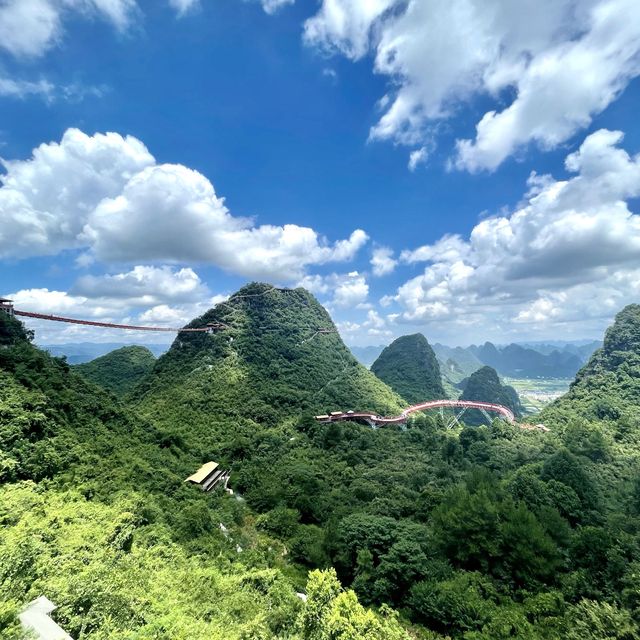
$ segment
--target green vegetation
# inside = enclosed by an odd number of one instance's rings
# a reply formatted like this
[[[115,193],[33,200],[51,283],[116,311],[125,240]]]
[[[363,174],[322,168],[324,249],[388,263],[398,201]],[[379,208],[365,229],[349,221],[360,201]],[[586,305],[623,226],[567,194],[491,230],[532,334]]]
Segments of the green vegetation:
[[[22,604],[43,592],[60,606],[58,621],[76,638],[212,638],[313,640],[460,639],[573,640],[636,639],[640,634],[640,306],[626,308],[566,396],[546,407],[541,417],[550,432],[522,430],[496,419],[491,425],[446,430],[439,415],[419,415],[403,427],[372,428],[353,422],[322,424],[312,419],[313,412],[364,407],[393,412],[403,403],[399,396],[354,361],[336,334],[315,332],[333,326],[323,309],[304,290],[270,292],[265,285],[249,285],[237,296],[192,323],[224,322],[229,328],[218,333],[181,335],[129,397],[127,406],[80,377],[63,362],[32,348],[17,322],[0,313],[0,474],[0,636],[18,637],[14,614]],[[201,463],[212,458],[229,468],[235,496],[202,493],[182,480]],[[478,377],[496,392],[495,372]],[[294,595],[297,590],[308,594],[306,604]]]
[[[460,384],[463,391],[459,399],[496,403],[510,408],[517,417],[522,415],[523,409],[518,394],[514,388],[501,383],[496,371],[489,366],[485,366],[475,372]],[[474,425],[484,424],[486,420],[479,410],[470,410],[465,415],[464,419],[467,424]]]
[[[75,370],[88,380],[117,395],[122,396],[133,389],[136,384],[150,372],[155,363],[155,358],[151,351],[141,346],[134,345],[120,348],[86,363],[75,366]]]
[[[412,404],[427,400],[443,398],[445,394],[442,384],[440,368],[434,352],[427,340],[422,334],[415,334],[400,337],[384,349],[370,369],[376,376],[387,384],[403,398]]]
[[[191,452],[176,434],[163,431],[122,406],[112,396],[84,380],[65,363],[33,347],[19,322],[0,312],[0,558],[0,638],[23,638],[15,616],[22,605],[43,593],[59,605],[57,620],[73,637],[113,639],[138,638],[192,639],[205,637],[244,640],[266,638],[313,639],[405,638],[401,626],[389,611],[380,616],[364,609],[350,591],[343,592],[330,573],[316,573],[309,579],[307,604],[296,597],[295,590],[305,588],[306,574],[292,569],[282,545],[264,530],[254,528],[254,516],[243,503],[223,493],[205,494],[183,481],[200,464],[202,451]],[[323,621],[337,633],[329,637],[308,628],[310,619]],[[315,583],[328,584],[329,595]],[[226,537],[218,523],[228,528]]]

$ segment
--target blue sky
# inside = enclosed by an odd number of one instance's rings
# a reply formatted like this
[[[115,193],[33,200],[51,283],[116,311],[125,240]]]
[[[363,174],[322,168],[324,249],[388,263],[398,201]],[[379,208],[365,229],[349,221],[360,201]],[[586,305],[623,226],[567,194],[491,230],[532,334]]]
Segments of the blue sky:
[[[251,279],[309,287],[330,310],[348,344],[382,344],[402,334],[420,330],[431,340],[450,343],[598,337],[619,308],[640,298],[640,224],[636,214],[640,189],[640,133],[636,124],[640,82],[640,8],[630,0],[547,1],[505,1],[376,0],[264,1],[6,0],[0,6],[0,155],[6,162],[0,196],[0,294],[10,294],[24,309],[119,322],[180,325]],[[147,338],[43,323],[34,325],[42,342]]]

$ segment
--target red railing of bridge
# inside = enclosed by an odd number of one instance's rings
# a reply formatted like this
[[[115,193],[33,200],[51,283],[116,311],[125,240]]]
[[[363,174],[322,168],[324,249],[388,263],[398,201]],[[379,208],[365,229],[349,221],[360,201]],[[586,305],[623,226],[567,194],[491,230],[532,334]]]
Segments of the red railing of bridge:
[[[438,408],[452,408],[475,409],[497,413],[511,423],[515,423],[515,415],[509,408],[502,405],[487,402],[443,399],[429,401],[413,405],[405,409],[400,415],[391,417],[379,416],[371,412],[333,412],[327,415],[316,416],[316,419],[323,422],[329,422],[342,420],[363,419],[376,425],[393,424],[397,424],[405,422],[410,414],[415,412]]]

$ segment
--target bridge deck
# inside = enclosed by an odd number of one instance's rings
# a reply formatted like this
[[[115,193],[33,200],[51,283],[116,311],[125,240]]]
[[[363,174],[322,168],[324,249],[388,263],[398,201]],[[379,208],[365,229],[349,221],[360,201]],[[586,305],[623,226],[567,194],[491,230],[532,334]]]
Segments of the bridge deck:
[[[333,412],[328,415],[316,416],[316,419],[322,422],[330,422],[344,420],[362,419],[375,425],[398,424],[405,422],[411,413],[438,408],[452,408],[475,409],[484,410],[498,414],[510,423],[515,423],[515,415],[509,408],[502,405],[486,402],[442,399],[440,400],[434,400],[412,405],[404,409],[400,415],[391,417],[379,416],[372,412],[356,412],[352,411],[344,412]]]

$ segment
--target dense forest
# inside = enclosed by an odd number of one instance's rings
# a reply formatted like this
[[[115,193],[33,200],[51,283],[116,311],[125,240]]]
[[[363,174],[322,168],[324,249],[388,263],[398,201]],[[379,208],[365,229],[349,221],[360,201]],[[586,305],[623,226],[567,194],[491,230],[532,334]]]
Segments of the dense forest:
[[[540,417],[550,432],[524,430],[501,421],[446,430],[440,415],[418,415],[403,426],[374,429],[354,422],[322,424],[313,420],[313,413],[357,408],[393,413],[410,401],[358,364],[342,343],[324,309],[304,290],[283,291],[254,283],[191,324],[225,323],[220,332],[181,334],[124,401],[86,381],[61,360],[35,349],[20,323],[0,313],[0,633],[7,638],[21,637],[15,614],[24,603],[43,593],[60,606],[56,619],[75,638],[268,638],[324,640],[441,639],[598,640],[608,638],[633,639],[640,635],[640,306],[626,307],[607,332],[603,346],[580,372],[569,394],[547,408]],[[234,494],[202,493],[182,480],[210,458],[230,469]]]
[[[517,393],[513,387],[503,384],[500,380],[496,371],[488,366],[484,366],[473,373],[457,386],[463,391],[459,399],[464,400],[482,401],[499,404],[510,408],[516,417],[522,416],[523,408]],[[487,422],[484,416],[479,410],[470,410],[465,413],[464,418],[465,424],[478,426]]]
[[[142,346],[132,345],[117,349],[105,355],[75,366],[75,370],[88,380],[120,396],[127,393],[151,371],[155,362],[155,357],[150,350]]]

